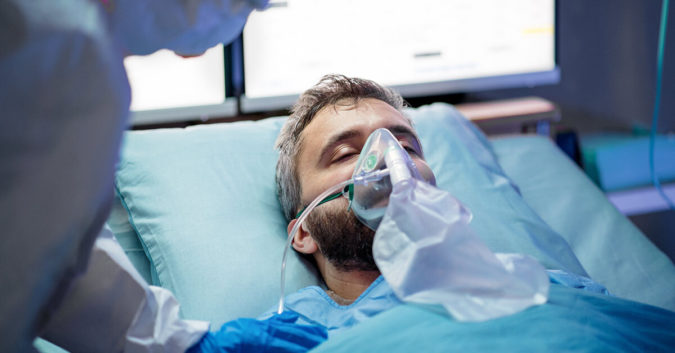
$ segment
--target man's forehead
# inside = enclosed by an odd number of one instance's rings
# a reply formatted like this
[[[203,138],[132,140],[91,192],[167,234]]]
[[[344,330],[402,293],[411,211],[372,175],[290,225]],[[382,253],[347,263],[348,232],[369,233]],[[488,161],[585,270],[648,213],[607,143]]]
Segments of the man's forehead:
[[[341,101],[334,105],[327,106],[318,111],[313,119],[306,127],[301,135],[301,139],[310,136],[321,142],[327,142],[326,139],[333,135],[338,135],[345,131],[351,130],[361,133],[370,129],[374,130],[374,127],[399,127],[398,130],[402,130],[404,126],[414,134],[414,130],[410,122],[400,111],[383,101],[372,98],[366,98],[358,101],[349,103],[344,101]]]
[[[421,153],[421,147],[417,136],[410,122],[401,112],[382,101],[370,99],[374,102],[363,102],[355,107],[340,107],[336,110],[332,109],[326,110],[320,115],[315,116],[314,125],[308,125],[300,136],[299,152],[297,155],[298,173],[302,181],[304,174],[320,166],[325,166],[336,151],[343,146],[349,146],[353,149],[360,149],[361,145],[376,128],[387,128],[395,135],[408,141]]]

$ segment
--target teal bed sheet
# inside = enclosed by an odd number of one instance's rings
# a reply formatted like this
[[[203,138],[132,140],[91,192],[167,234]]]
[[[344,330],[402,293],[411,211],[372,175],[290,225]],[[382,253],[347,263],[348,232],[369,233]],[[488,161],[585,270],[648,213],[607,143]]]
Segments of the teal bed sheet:
[[[438,309],[413,305],[402,305],[381,314],[351,329],[333,337],[311,352],[342,352],[346,353],[369,352],[542,352],[606,352],[610,351],[635,352],[672,352],[675,345],[675,313],[659,308],[609,296],[596,294],[552,284],[548,303],[503,318],[477,323],[456,322]]]

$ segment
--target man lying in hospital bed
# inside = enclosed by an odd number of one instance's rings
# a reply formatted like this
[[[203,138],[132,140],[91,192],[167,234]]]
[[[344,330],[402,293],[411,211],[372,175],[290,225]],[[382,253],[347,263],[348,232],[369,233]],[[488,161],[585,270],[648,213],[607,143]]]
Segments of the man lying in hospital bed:
[[[370,262],[368,250],[356,257],[348,247],[360,242],[329,242],[325,238],[354,235],[342,233],[349,218],[331,215],[331,202],[321,206],[332,223],[327,227],[312,223],[296,237],[295,248],[314,257],[324,281],[317,276],[311,263],[293,256],[288,266],[287,287],[290,291],[317,284],[289,296],[286,307],[299,312],[304,320],[322,324],[333,330],[354,326],[331,337],[319,350],[409,351],[414,350],[507,350],[608,349],[667,350],[675,344],[672,312],[620,298],[627,298],[674,310],[674,265],[601,198],[601,194],[568,170],[558,171],[560,184],[582,189],[591,198],[551,199],[548,195],[561,195],[540,185],[545,195],[535,198],[526,184],[510,181],[499,163],[514,157],[502,152],[526,148],[528,159],[541,161],[542,173],[546,174],[542,164],[558,155],[536,154],[552,147],[541,139],[521,138],[532,150],[513,140],[493,141],[496,153],[478,130],[447,105],[435,105],[406,112],[413,120],[424,147],[426,160],[436,177],[438,186],[451,192],[474,212],[473,229],[493,251],[529,254],[550,269],[563,269],[572,275],[572,286],[584,286],[579,276],[587,273],[618,297],[552,285],[548,302],[511,316],[482,323],[464,324],[433,308],[399,303]],[[278,273],[286,224],[274,195],[273,166],[277,156],[271,145],[285,120],[281,118],[259,122],[129,133],[115,184],[124,209],[118,208],[108,222],[135,264],[151,283],[172,289],[181,303],[184,318],[209,320],[216,329],[220,323],[244,316],[255,317],[278,300]],[[378,125],[406,121],[379,98],[362,97],[352,109],[325,109],[312,112],[303,143],[320,143],[341,124],[331,125],[339,118],[362,128],[362,133],[330,156],[340,159],[338,153],[359,153],[358,142]],[[299,201],[281,200],[287,220],[327,183],[325,178],[340,178],[337,173],[305,165],[320,156],[315,148],[299,150],[315,155],[298,159]],[[509,175],[532,181],[531,173],[514,168]],[[539,205],[546,222],[522,200],[529,195],[529,202]],[[558,211],[557,207],[574,205],[572,220]],[[559,232],[571,246],[561,245]],[[348,257],[340,259],[346,246]],[[584,214],[588,220],[573,218]],[[336,265],[350,263],[356,267]]]
[[[289,235],[299,220],[300,213],[308,212],[307,206],[325,190],[350,178],[361,158],[383,156],[382,151],[374,150],[369,140],[380,137],[373,132],[381,128],[390,129],[411,158],[424,183],[435,184],[435,176],[425,161],[421,145],[410,120],[402,114],[403,101],[399,95],[370,81],[339,76],[327,76],[314,87],[306,91],[300,98],[282,129],[277,142],[280,154],[276,172],[277,190],[288,225]],[[311,287],[289,297],[285,308],[299,313],[309,323],[319,323],[331,330],[341,330],[402,302],[389,287],[397,273],[389,277],[381,266],[386,266],[386,261],[374,259],[383,252],[374,243],[376,228],[379,238],[387,237],[382,227],[378,228],[373,213],[378,207],[368,207],[368,215],[361,217],[358,192],[373,195],[388,185],[372,181],[364,186],[354,186],[352,199],[327,197],[331,201],[314,208],[294,235],[293,246],[298,252],[311,256],[327,288]],[[429,261],[442,265],[449,256],[456,259],[441,268],[406,268],[401,259],[390,260],[396,262],[394,272],[414,272],[415,281],[441,282],[440,276],[429,277],[428,272],[439,272],[451,278],[456,287],[445,296],[455,305],[470,306],[461,297],[470,297],[487,307],[489,299],[486,295],[478,296],[477,291],[495,291],[503,302],[510,294],[506,285],[499,285],[501,278],[482,278],[493,264],[481,263],[480,254],[466,244],[471,238],[461,240],[462,225],[451,232],[452,245],[446,249],[441,242],[431,238],[436,233],[434,228],[457,226],[449,222],[455,215],[448,213],[431,216],[445,218],[448,222],[434,227],[432,218],[424,222],[404,240],[410,252],[416,245],[409,240],[419,237],[434,244],[440,253]],[[532,256],[536,256],[550,268],[569,271],[557,273],[581,288],[588,282],[590,290],[605,291],[603,287],[570,273],[587,274],[567,244],[551,231],[510,231],[506,227],[501,235],[507,243],[516,238],[529,243]],[[416,195],[414,200],[406,200],[402,206],[414,213],[415,220],[395,220],[400,223],[414,223],[431,204],[416,206],[424,195]],[[479,281],[489,281],[490,287],[468,288]],[[461,251],[472,251],[464,263]],[[468,310],[458,307],[454,312],[456,316]],[[349,305],[349,309],[334,310],[335,307]],[[425,257],[432,256],[428,250],[421,249]],[[429,203],[438,203],[436,194]],[[469,282],[460,284],[464,277],[470,278]],[[399,297],[403,297],[401,288],[397,288]],[[474,273],[473,266],[479,266],[480,270]],[[386,282],[380,275],[380,270],[385,274]],[[519,282],[518,277],[508,281]],[[393,238],[379,242],[397,240]]]

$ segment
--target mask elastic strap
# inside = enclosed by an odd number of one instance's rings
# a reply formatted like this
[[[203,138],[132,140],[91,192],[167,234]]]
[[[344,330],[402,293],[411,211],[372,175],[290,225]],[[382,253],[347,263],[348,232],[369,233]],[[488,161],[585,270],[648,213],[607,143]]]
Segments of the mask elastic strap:
[[[316,206],[318,206],[325,203],[329,201],[331,201],[343,195],[344,195],[349,198],[350,201],[349,208],[351,208],[351,203],[353,199],[354,190],[353,185],[354,184],[349,184],[341,191],[335,193],[328,196],[318,203]],[[296,215],[296,219],[299,218],[302,213],[306,210],[307,206],[304,206]]]

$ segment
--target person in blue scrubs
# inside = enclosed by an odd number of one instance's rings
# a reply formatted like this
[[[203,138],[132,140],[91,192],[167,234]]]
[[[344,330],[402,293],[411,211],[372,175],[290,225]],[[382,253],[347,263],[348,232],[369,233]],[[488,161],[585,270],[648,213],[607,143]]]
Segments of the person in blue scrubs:
[[[0,5],[0,184],[0,289],[0,352],[24,352],[34,350],[32,343],[37,335],[49,337],[75,351],[184,351],[202,338],[209,324],[179,319],[176,301],[168,291],[149,286],[140,279],[108,231],[102,230],[112,201],[113,179],[122,133],[127,126],[130,98],[129,86],[123,64],[123,56],[148,54],[166,48],[182,55],[197,55],[219,43],[228,43],[239,34],[252,10],[264,8],[268,0],[1,0]],[[268,326],[281,327],[290,321],[288,317],[274,319]]]

